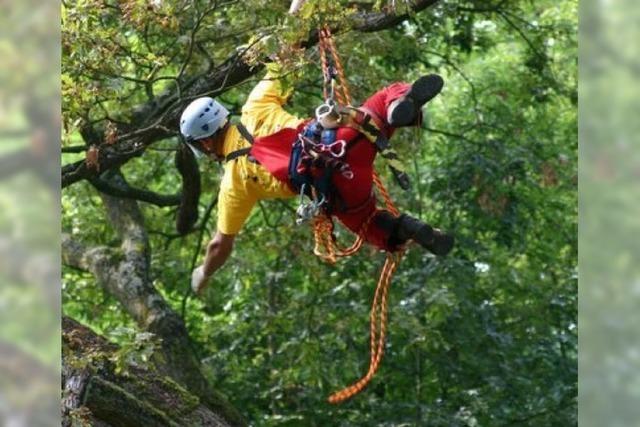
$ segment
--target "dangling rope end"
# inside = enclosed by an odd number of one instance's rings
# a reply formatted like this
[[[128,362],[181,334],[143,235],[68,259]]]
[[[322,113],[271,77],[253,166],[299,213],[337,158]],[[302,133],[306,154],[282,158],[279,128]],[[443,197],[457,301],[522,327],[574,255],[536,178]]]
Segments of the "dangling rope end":
[[[345,388],[329,396],[328,402],[334,404],[338,404],[354,396],[359,393],[368,385],[378,369],[384,352],[387,319],[388,297],[388,292],[392,276],[398,265],[404,252],[402,250],[394,253],[387,253],[386,260],[376,289],[371,311],[370,360],[369,368],[367,374],[351,386]]]
[[[339,404],[351,398],[363,390],[370,381],[370,379],[363,378],[359,381],[351,386],[338,392],[332,394],[327,398],[328,403],[333,404]]]

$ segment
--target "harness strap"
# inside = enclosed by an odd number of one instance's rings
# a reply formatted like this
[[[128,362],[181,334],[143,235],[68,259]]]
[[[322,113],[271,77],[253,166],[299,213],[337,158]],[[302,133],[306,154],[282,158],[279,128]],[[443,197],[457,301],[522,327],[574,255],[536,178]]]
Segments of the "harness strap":
[[[361,133],[371,142],[375,145],[377,150],[386,158],[387,151],[394,151],[390,148],[388,139],[381,130],[382,125],[377,123],[380,119],[369,110],[364,108],[348,107],[341,108],[340,113],[344,121],[346,127],[350,127]]]
[[[381,129],[384,126],[382,120],[372,111],[364,107],[358,108],[349,106],[343,108],[339,111],[344,121],[346,126],[353,128],[363,134],[369,141],[373,143],[380,154],[386,161],[396,180],[402,189],[406,190],[410,189],[410,182],[408,176],[404,170],[404,166],[400,160],[396,151],[390,146],[388,138],[384,134]]]
[[[227,155],[223,161],[228,162],[245,155],[249,154],[251,150],[251,147],[246,147],[232,152]]]
[[[305,148],[307,143],[312,143],[330,150],[331,146],[335,143],[335,130],[329,129],[323,129],[317,121],[311,120],[305,127],[292,147],[288,170],[289,174],[289,182],[295,193],[299,193],[304,186],[305,195],[312,199],[317,198],[324,199],[323,210],[327,215],[337,211],[342,212],[345,208],[344,200],[340,194],[332,185],[332,178],[334,173],[341,170],[340,168],[344,163],[332,157],[332,152],[314,151],[319,147],[309,147]],[[310,157],[304,158],[302,153]]]
[[[249,155],[252,147],[246,147],[234,151],[228,154],[224,159],[225,162],[228,162],[243,156],[247,155],[250,162],[259,163],[256,159]],[[241,135],[250,145],[254,145],[254,138],[244,125],[239,121],[235,126]]]
[[[250,145],[254,145],[254,138],[244,125],[240,122],[236,123],[236,127],[242,136]]]

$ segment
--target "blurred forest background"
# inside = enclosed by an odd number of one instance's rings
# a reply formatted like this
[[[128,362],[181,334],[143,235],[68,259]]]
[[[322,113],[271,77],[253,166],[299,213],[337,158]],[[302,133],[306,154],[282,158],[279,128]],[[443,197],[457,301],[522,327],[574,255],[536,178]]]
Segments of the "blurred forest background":
[[[60,57],[60,30],[48,24],[59,14],[59,3],[49,0],[28,0],[23,2],[0,2],[0,153],[0,425],[18,427],[51,425],[59,419],[60,357],[60,263],[59,240],[60,208],[60,85],[59,81]]]
[[[287,16],[288,2],[174,0],[142,1],[80,0],[62,3],[63,166],[62,170],[64,421],[119,425],[146,421],[157,425],[246,424],[261,426],[406,425],[451,426],[564,426],[577,424],[577,1],[441,1],[309,2],[298,17]],[[239,236],[231,261],[215,275],[206,294],[197,299],[189,290],[191,270],[202,259],[202,246],[215,229],[216,197],[222,167],[209,159],[199,160],[202,184],[199,219],[192,231],[181,237],[174,226],[182,179],[175,165],[178,114],[194,96],[216,96],[236,114],[264,70],[261,58],[299,40],[306,49],[292,53],[286,65],[295,91],[287,110],[306,118],[321,101],[321,77],[314,29],[327,21],[333,28],[354,98],[360,102],[384,84],[436,71],[446,79],[443,93],[427,106],[423,129],[398,132],[392,141],[410,171],[414,189],[404,192],[380,169],[399,208],[456,234],[457,246],[449,257],[436,259],[417,247],[410,248],[392,281],[387,347],[380,371],[365,391],[339,407],[326,404],[328,394],[358,379],[368,366],[369,308],[384,255],[369,248],[330,267],[312,255],[312,230],[294,225],[296,200],[261,202]],[[353,238],[341,231],[338,238],[345,243]]]

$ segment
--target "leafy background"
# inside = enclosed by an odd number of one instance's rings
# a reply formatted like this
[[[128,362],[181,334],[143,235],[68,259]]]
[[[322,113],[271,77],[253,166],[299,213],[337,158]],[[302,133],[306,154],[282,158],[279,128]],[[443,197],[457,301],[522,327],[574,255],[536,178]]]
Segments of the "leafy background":
[[[457,246],[450,256],[437,260],[415,246],[410,249],[392,283],[388,341],[382,368],[366,391],[340,407],[326,404],[326,395],[357,379],[366,369],[368,361],[368,312],[383,255],[366,247],[359,255],[329,267],[313,256],[310,228],[294,226],[295,202],[262,201],[238,238],[233,258],[215,277],[206,295],[199,300],[188,294],[190,273],[203,242],[215,229],[215,215],[186,237],[175,236],[174,209],[142,204],[153,249],[152,265],[155,286],[184,318],[209,378],[256,425],[419,425],[442,426],[509,425],[575,425],[577,418],[577,1],[506,1],[499,2],[443,1],[390,30],[364,34],[345,31],[337,39],[355,100],[362,100],[378,88],[395,80],[412,80],[427,72],[439,72],[447,81],[443,93],[427,106],[423,129],[401,131],[392,141],[410,169],[414,190],[405,193],[384,174],[398,207],[456,234]],[[240,46],[258,45],[256,59],[301,36],[324,20],[340,23],[349,6],[312,1],[300,18],[285,17],[287,2],[120,1],[80,0],[63,6],[63,149],[81,144],[80,125],[129,122],[136,106],[175,84],[171,76],[200,71],[219,62]],[[82,271],[63,269],[63,311],[125,346],[136,339],[135,326],[116,301]],[[64,190],[62,228],[90,241],[108,244],[115,240],[95,189],[83,181]],[[180,182],[171,162],[178,141],[174,138],[157,143],[122,169],[131,184],[163,193],[175,193]],[[316,51],[311,48],[304,57],[292,53],[290,68],[296,70],[295,93],[287,109],[304,118],[320,102],[321,80]],[[207,160],[200,162],[204,192],[201,202],[201,218],[215,199],[222,168]],[[219,97],[236,113],[256,80],[250,79]],[[63,154],[64,164],[81,158],[80,154]],[[273,36],[265,43],[256,34]],[[390,7],[384,1],[370,7]],[[342,242],[352,238],[341,232]]]
[[[60,57],[59,53],[60,29],[49,25],[58,16],[59,4],[54,1],[28,1],[21,2],[2,2],[0,8],[0,53],[3,59],[0,64],[0,425],[37,426],[49,424],[59,418],[60,356],[60,265],[59,258],[60,190],[59,184],[60,86],[59,81]]]

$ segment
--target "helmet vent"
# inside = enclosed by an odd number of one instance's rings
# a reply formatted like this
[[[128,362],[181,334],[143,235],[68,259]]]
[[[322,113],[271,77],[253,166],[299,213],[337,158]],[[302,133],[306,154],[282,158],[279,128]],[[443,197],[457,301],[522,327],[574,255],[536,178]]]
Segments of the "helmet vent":
[[[219,109],[215,111],[214,116],[217,116],[219,114],[220,110]]]
[[[208,131],[209,129],[209,125],[207,124],[205,124],[201,127],[203,131]]]
[[[204,111],[207,112],[211,111],[209,110],[211,109],[207,107]]]
[[[204,112],[200,114],[199,117],[200,118],[204,116]]]

